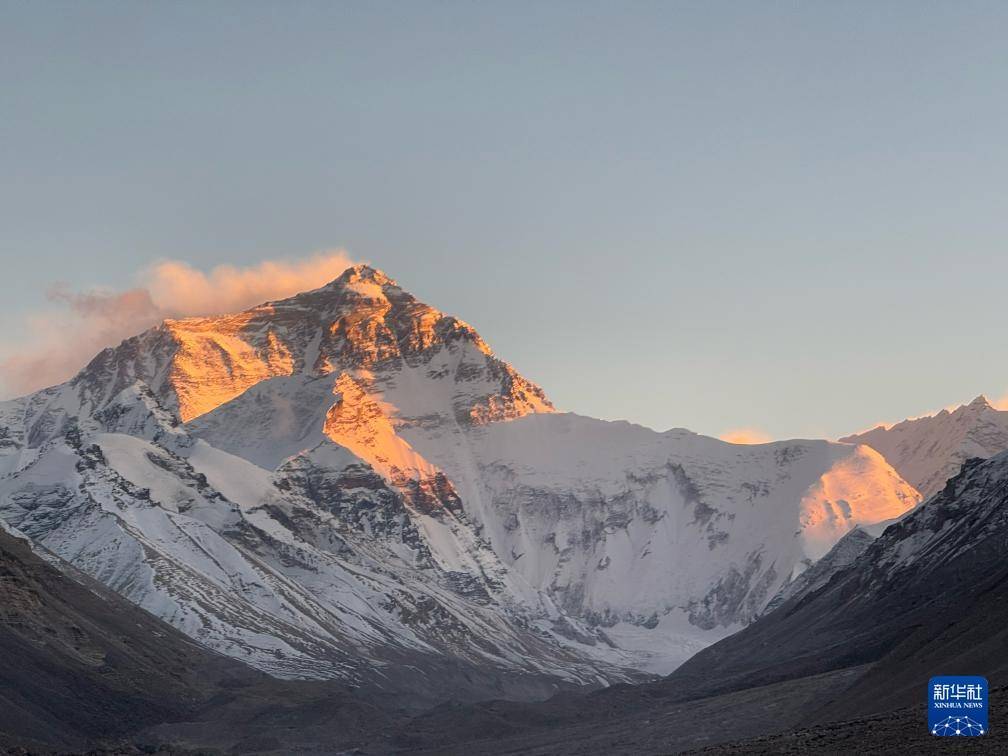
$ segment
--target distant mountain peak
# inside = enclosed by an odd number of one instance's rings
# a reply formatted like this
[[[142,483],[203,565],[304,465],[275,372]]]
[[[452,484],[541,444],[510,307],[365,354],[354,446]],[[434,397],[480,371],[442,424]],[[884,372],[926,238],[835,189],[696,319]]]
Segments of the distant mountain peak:
[[[955,475],[965,461],[973,457],[988,458],[1008,449],[1008,412],[996,409],[982,393],[968,403],[952,409],[944,409],[935,414],[906,420],[891,426],[882,425],[868,431],[841,438],[841,442],[866,444],[878,450],[894,468],[926,497],[942,489],[946,480]]]
[[[359,282],[371,283],[380,286],[389,286],[400,288],[398,283],[383,271],[365,263],[359,263],[349,267],[334,280],[328,284],[326,288],[333,287],[339,287]]]
[[[453,681],[469,674],[458,663],[493,667],[494,695],[510,695],[501,674],[538,678],[576,683],[635,679],[631,668],[667,672],[695,649],[752,619],[796,568],[825,553],[851,528],[897,517],[917,503],[918,494],[872,449],[808,440],[739,447],[678,429],[661,435],[641,426],[557,413],[541,390],[493,354],[471,326],[416,299],[376,267],[356,264],[325,286],[229,315],[170,321],[99,355],[73,381],[13,403],[0,403],[0,516],[212,647],[280,675],[329,677],[400,687],[415,669],[429,688],[454,693],[426,660],[433,654],[448,656]]]
[[[968,407],[976,409],[993,409],[993,407],[987,398],[984,394],[980,394],[969,403]]]
[[[412,295],[403,289],[397,281],[383,271],[368,264],[361,263],[348,267],[337,277],[319,288],[299,293],[285,299],[267,303],[266,307],[275,308],[284,308],[291,307],[317,311],[321,315],[343,311],[366,302],[383,304],[392,301],[397,301],[421,304]],[[435,311],[424,304],[423,307]]]
[[[74,380],[97,410],[125,388],[138,381],[146,384],[168,410],[186,423],[232,401],[257,383],[273,378],[298,375],[313,377],[350,373],[388,401],[399,402],[393,412],[404,420],[441,414],[444,421],[483,423],[554,410],[542,390],[498,358],[470,325],[416,299],[384,272],[368,264],[356,264],[323,287],[228,315],[171,320],[97,356]],[[443,395],[451,396],[451,414],[445,416]]]

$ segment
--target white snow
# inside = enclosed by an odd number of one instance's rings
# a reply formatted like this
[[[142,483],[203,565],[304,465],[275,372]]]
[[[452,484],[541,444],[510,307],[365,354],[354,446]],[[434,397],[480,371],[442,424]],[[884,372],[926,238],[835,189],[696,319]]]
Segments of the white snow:
[[[946,409],[934,415],[904,421],[892,426],[880,426],[871,430],[842,438],[842,442],[867,444],[880,452],[901,476],[917,488],[926,499],[942,488],[947,480],[957,474],[966,459],[977,457],[986,459],[1008,449],[1008,411],[997,410],[981,395],[970,403],[950,411]]]
[[[389,664],[390,650],[449,655],[503,669],[584,682],[625,680],[629,668],[663,673],[758,615],[780,586],[854,527],[888,521],[914,506],[920,497],[880,455],[865,447],[811,440],[741,447],[679,429],[663,433],[627,423],[554,413],[541,391],[497,359],[468,326],[414,301],[383,274],[359,266],[329,287],[231,316],[174,321],[102,354],[76,381],[0,406],[0,517],[57,554],[207,645],[278,675],[357,679]]]

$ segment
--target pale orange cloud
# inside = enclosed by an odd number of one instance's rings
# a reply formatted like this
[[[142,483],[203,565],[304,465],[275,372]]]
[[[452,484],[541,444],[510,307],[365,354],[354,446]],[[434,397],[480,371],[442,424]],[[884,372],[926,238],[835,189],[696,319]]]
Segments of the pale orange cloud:
[[[16,342],[0,344],[0,397],[21,395],[69,379],[98,352],[169,318],[236,312],[266,301],[278,299],[321,286],[335,278],[353,262],[343,251],[328,251],[304,258],[266,261],[250,267],[218,266],[205,273],[181,261],[162,261],[138,273],[136,287],[123,291],[98,291],[76,292],[63,285],[56,285],[47,294],[56,307],[26,317],[19,330],[24,335]]]
[[[222,314],[242,310],[269,300],[284,298],[309,289],[316,288],[334,279],[353,263],[342,250],[317,254],[302,260],[265,261],[252,267],[243,268],[227,265],[217,266],[207,274],[183,262],[165,261],[155,264],[144,274],[144,286],[155,303],[173,316]]]
[[[770,435],[758,429],[752,428],[738,428],[725,431],[718,437],[724,441],[736,444],[761,444],[771,442],[773,439]]]

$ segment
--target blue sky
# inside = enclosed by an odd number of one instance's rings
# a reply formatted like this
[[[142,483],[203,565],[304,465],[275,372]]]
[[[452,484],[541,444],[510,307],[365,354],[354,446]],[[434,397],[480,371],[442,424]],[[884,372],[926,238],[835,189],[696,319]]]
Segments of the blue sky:
[[[0,344],[8,355],[32,336],[26,320],[52,306],[45,294],[58,281],[75,290],[130,287],[141,269],[167,257],[204,269],[341,248],[384,269],[421,298],[474,324],[498,353],[543,387],[560,407],[588,414],[716,434],[741,425],[778,437],[835,435],[1008,389],[1008,353],[1002,348],[1008,229],[1008,6],[1000,3],[514,3],[8,2],[0,4],[0,258]]]

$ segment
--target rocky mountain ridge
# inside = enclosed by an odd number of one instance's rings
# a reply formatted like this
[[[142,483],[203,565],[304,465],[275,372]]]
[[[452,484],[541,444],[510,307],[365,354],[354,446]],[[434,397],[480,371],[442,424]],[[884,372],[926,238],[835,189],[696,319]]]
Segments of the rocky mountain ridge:
[[[980,395],[968,404],[950,410],[944,409],[936,414],[919,418],[906,420],[891,426],[881,425],[873,429],[841,438],[841,442],[868,445],[880,452],[892,466],[926,498],[941,490],[947,480],[955,475],[966,461],[973,458],[989,458],[1008,449],[1008,412],[994,408],[984,395]]]
[[[798,441],[743,447],[681,431],[664,432],[556,412],[542,390],[497,358],[471,327],[418,301],[380,271],[357,265],[322,288],[228,316],[171,321],[101,353],[70,382],[0,405],[0,517],[74,565],[202,643],[277,676],[339,679],[390,690],[428,689],[451,679],[455,696],[541,696],[562,688],[640,679],[643,672],[668,672],[700,648],[753,620],[782,586],[854,527],[891,519],[916,506],[920,496],[875,452],[866,446]]]
[[[609,688],[582,695],[559,695],[543,703],[494,701],[437,709],[420,716],[403,739],[422,753],[657,754],[705,748],[712,753],[944,752],[956,746],[929,735],[923,699],[928,681],[934,675],[978,674],[987,677],[991,695],[991,735],[967,748],[1000,753],[1006,714],[1004,697],[1008,680],[1008,571],[1003,556],[1008,545],[1008,451],[989,460],[971,459],[938,493],[874,539],[855,530],[820,563],[832,560],[835,569],[822,581],[813,572],[810,582],[743,630],[702,650],[670,675],[656,682]]]

